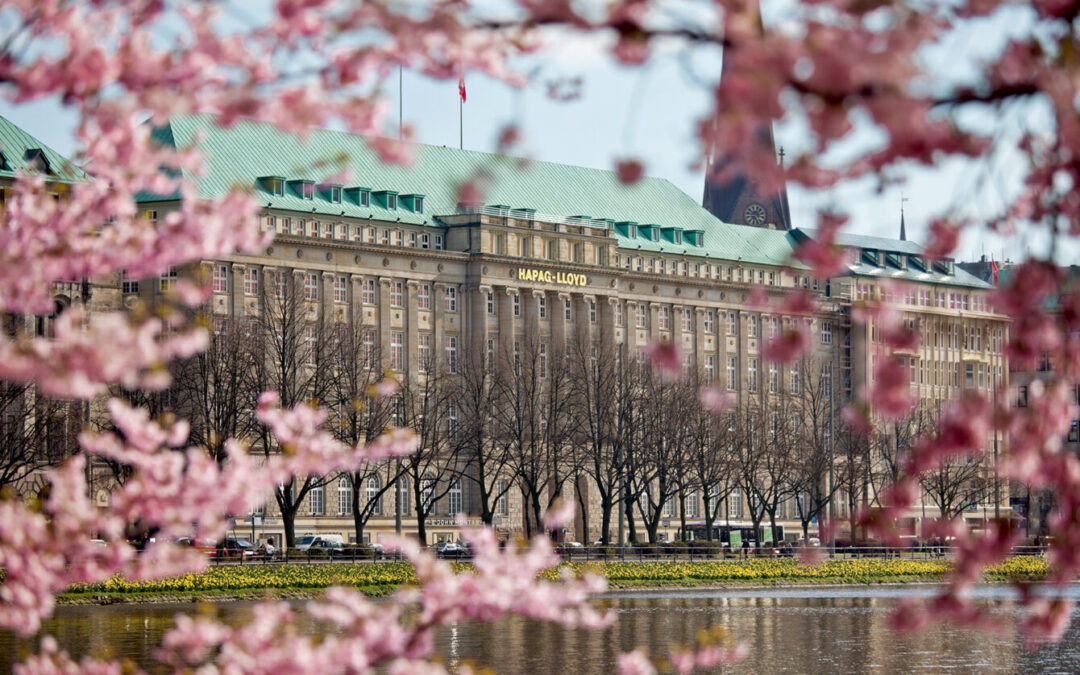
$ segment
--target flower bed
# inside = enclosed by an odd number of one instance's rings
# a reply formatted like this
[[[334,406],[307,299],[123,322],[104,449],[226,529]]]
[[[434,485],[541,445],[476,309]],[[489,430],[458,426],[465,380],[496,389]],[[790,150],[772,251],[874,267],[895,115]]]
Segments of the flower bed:
[[[952,566],[948,560],[928,560],[832,559],[815,566],[792,559],[752,559],[743,561],[647,562],[608,562],[568,563],[544,573],[554,579],[568,569],[576,574],[588,572],[605,576],[613,586],[656,584],[669,585],[698,585],[710,583],[807,583],[822,582],[845,583],[875,583],[921,579],[931,580],[941,578]],[[68,592],[81,594],[176,593],[204,593],[244,591],[321,589],[334,585],[345,585],[365,589],[386,589],[415,581],[412,566],[406,563],[372,564],[266,565],[212,567],[204,573],[153,581],[134,581],[118,578],[97,584],[72,586]],[[1048,570],[1045,559],[1038,557],[1014,557],[985,570],[987,580],[1027,579],[1034,580],[1044,578]],[[456,563],[457,569],[468,569],[468,563]]]

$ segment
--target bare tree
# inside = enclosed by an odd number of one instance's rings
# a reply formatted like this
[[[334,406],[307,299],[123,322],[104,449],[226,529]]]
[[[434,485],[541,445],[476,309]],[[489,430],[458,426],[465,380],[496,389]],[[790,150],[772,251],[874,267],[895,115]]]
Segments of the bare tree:
[[[579,450],[582,469],[595,485],[600,501],[600,542],[605,545],[609,544],[612,517],[619,502],[624,467],[620,428],[625,419],[621,412],[627,401],[632,384],[629,380],[629,373],[623,369],[622,346],[609,339],[601,330],[594,340],[576,339],[570,345],[570,369],[574,424],[572,436],[573,443]]]
[[[837,488],[837,482],[829,476],[834,467],[833,429],[840,418],[833,391],[832,362],[826,358],[813,357],[803,360],[800,369],[801,386],[798,393],[793,396],[793,402],[803,422],[795,439],[795,452],[790,475],[791,491],[795,498],[795,509],[801,525],[804,539],[808,538],[810,524],[826,515]]]
[[[699,406],[692,408],[693,433],[688,444],[686,480],[701,487],[704,511],[705,535],[707,541],[713,540],[713,530],[720,506],[727,498],[736,484],[737,431],[735,414],[729,411],[719,416]]]
[[[511,471],[511,455],[507,447],[495,434],[494,395],[495,360],[493,354],[491,360],[474,340],[467,343],[460,362],[460,376],[456,379],[457,389],[454,396],[460,418],[456,437],[449,440],[451,451],[462,464],[462,478],[475,486],[482,521],[489,526],[493,523],[497,503],[511,490],[511,482],[506,478]]]
[[[279,270],[275,273],[264,275],[259,314],[250,322],[251,330],[247,342],[252,366],[249,370],[248,384],[245,388],[247,405],[254,409],[259,392],[270,390],[279,392],[282,407],[286,408],[325,400],[330,390],[333,356],[338,335],[318,305],[318,285],[306,284],[298,274],[287,270]],[[293,547],[295,540],[295,520],[301,506],[312,489],[325,486],[329,481],[328,477],[309,476],[300,478],[294,477],[275,489],[275,497],[282,519],[286,547]],[[264,426],[256,426],[255,436],[262,451],[268,455],[280,451],[272,435]]]
[[[383,377],[379,349],[371,334],[372,329],[365,327],[355,311],[340,325],[336,327],[335,349],[329,356],[330,376],[327,393],[328,424],[335,436],[344,443],[355,446],[375,440],[392,424],[395,403],[394,399],[377,396],[373,388]],[[348,493],[347,511],[352,515],[356,542],[362,542],[365,527],[371,518],[382,513],[383,495],[389,490],[398,486],[398,480],[401,470],[397,459],[376,463],[364,463],[355,471],[342,474],[338,479],[345,482]]]
[[[495,415],[498,437],[511,454],[510,463],[526,502],[525,517],[526,532],[530,535],[539,528],[543,514],[561,494],[564,483],[577,472],[572,452],[570,428],[571,386],[565,354],[556,354],[540,337],[525,335],[516,340],[501,354],[499,375],[495,389]]]
[[[42,397],[33,386],[0,382],[0,489],[10,486],[16,486],[41,469],[58,464],[78,449],[77,436],[83,424],[80,403]]]
[[[244,321],[239,325],[230,321],[215,320],[207,350],[178,363],[173,386],[173,397],[178,413],[191,424],[190,443],[204,447],[219,464],[225,460],[225,444],[228,439],[250,437],[255,430],[256,423],[252,411],[250,397],[245,394],[248,385],[252,354],[248,347],[248,341],[257,327],[255,323]]]
[[[404,475],[408,476],[411,486],[417,523],[417,536],[422,543],[427,543],[427,519],[434,514],[440,501],[460,479],[461,471],[458,460],[450,450],[452,442],[460,431],[451,413],[451,406],[456,406],[457,376],[449,371],[442,361],[432,355],[425,363],[417,363],[417,376],[406,378],[396,400],[394,425],[411,428],[418,436],[418,445],[415,451],[401,460]]]
[[[657,543],[657,530],[664,515],[665,507],[679,493],[684,477],[683,473],[692,425],[687,422],[687,412],[697,406],[696,389],[688,382],[666,382],[650,371],[643,380],[639,405],[640,418],[645,436],[637,454],[633,479],[636,483],[637,505],[650,542]]]

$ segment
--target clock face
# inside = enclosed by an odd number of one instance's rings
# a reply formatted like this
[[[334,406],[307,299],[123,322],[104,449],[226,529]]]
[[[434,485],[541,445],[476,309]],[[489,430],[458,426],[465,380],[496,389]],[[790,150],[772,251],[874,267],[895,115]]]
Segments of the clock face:
[[[765,224],[767,213],[764,207],[758,203],[752,203],[746,207],[743,216],[746,223],[752,226],[760,226]]]

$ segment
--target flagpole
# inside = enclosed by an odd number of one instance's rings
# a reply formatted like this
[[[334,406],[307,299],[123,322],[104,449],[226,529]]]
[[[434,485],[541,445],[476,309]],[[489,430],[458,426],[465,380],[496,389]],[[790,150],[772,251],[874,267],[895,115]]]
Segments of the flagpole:
[[[403,66],[399,63],[399,141],[403,140],[403,74],[402,76]]]
[[[463,106],[464,100],[459,94],[459,149],[463,149]]]

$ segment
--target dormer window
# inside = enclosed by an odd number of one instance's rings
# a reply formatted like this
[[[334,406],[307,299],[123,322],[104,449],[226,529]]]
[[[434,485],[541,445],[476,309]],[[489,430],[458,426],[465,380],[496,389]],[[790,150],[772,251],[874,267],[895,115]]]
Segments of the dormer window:
[[[0,170],[8,171],[10,170],[10,166],[5,155],[0,151]]]
[[[51,174],[52,172],[49,162],[44,153],[41,149],[33,148],[27,150],[25,156],[27,167],[31,170],[43,173]]]
[[[680,230],[674,230],[672,234],[673,234],[673,243],[678,244],[683,244],[682,233]]]
[[[400,200],[403,206],[415,213],[423,213],[423,205],[424,195],[413,193],[400,195]]]
[[[284,196],[285,192],[285,178],[278,176],[265,176],[257,178],[257,183],[258,187],[275,196]]]
[[[336,204],[340,204],[342,200],[342,188],[339,186],[330,186],[328,192],[329,201]]]
[[[631,239],[637,239],[637,225],[630,224],[627,228],[627,236]]]
[[[391,194],[387,194],[387,208],[391,210],[397,210],[397,195]]]
[[[309,180],[300,179],[296,180],[288,181],[289,186],[293,189],[297,196],[305,200],[313,200],[315,195],[315,186],[314,182]]]
[[[658,242],[660,237],[659,238],[660,233],[658,228],[652,226],[651,231],[651,240],[654,242]]]

